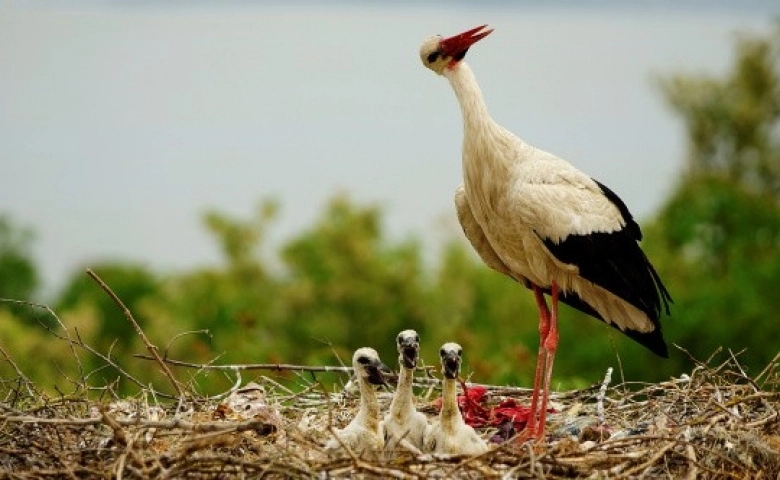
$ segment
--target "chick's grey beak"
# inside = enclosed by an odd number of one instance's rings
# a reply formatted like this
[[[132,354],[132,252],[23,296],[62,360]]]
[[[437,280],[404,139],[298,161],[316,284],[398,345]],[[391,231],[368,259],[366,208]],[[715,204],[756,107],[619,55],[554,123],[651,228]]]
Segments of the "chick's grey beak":
[[[451,379],[457,379],[459,374],[460,364],[460,358],[455,354],[447,354],[443,359],[443,373],[446,378]]]
[[[402,350],[402,354],[404,366],[408,368],[415,368],[418,358],[417,349],[412,347],[407,347]]]
[[[383,371],[390,372],[389,368],[381,362],[377,362],[365,368],[368,374],[368,380],[370,384],[377,385],[385,385],[386,383]]]
[[[419,349],[418,345],[414,342],[409,342],[401,345],[401,352],[402,362],[406,368],[412,369],[416,367],[417,362],[419,354]]]

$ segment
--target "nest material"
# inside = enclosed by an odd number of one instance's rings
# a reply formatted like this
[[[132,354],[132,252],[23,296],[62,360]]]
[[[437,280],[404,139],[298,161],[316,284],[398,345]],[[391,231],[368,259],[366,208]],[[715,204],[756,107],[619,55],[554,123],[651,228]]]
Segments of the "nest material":
[[[155,361],[178,395],[148,389],[111,357],[84,343],[78,335],[73,336],[50,307],[14,300],[3,301],[45,310],[62,329],[62,333],[46,328],[54,337],[69,344],[78,363],[77,349],[83,349],[114,367],[126,381],[143,388],[137,397],[104,402],[89,398],[89,391],[112,392],[112,386],[88,387],[86,377],[77,385],[77,394],[53,400],[43,394],[0,345],[0,356],[17,374],[12,378],[0,378],[0,478],[229,478],[233,477],[324,478],[332,477],[435,478],[780,478],[780,353],[757,377],[747,377],[733,354],[721,365],[700,364],[688,376],[652,385],[621,385],[608,390],[609,378],[590,389],[551,396],[557,413],[548,416],[548,436],[535,443],[512,439],[492,446],[488,453],[470,458],[385,452],[378,458],[363,458],[347,450],[325,452],[324,445],[335,429],[345,426],[356,412],[358,400],[347,388],[339,394],[328,393],[317,380],[307,380],[297,392],[289,390],[269,376],[260,377],[259,383],[240,387],[240,372],[247,370],[295,371],[311,373],[349,370],[343,367],[272,365],[199,365],[163,358],[125,306],[103,281],[88,269],[88,273],[121,308],[151,354],[145,358]],[[233,371],[237,382],[228,394],[213,399],[201,396],[178,380],[169,366]],[[422,411],[430,417],[436,415],[432,400],[441,385],[428,375],[415,381],[425,394],[417,398]],[[491,406],[511,397],[521,404],[530,402],[528,389],[487,386]],[[478,430],[486,438],[498,438],[507,433],[501,426]],[[389,405],[390,391],[379,396],[385,411]]]
[[[346,392],[331,394],[313,383],[311,388],[292,395],[269,377],[260,377],[268,391],[251,384],[220,400],[194,399],[166,404],[154,403],[150,394],[106,404],[81,398],[62,399],[32,406],[23,386],[0,402],[0,477],[9,478],[114,478],[314,477],[471,478],[777,478],[780,474],[780,432],[778,378],[774,363],[753,380],[745,375],[733,357],[720,366],[699,366],[687,377],[631,389],[626,384],[607,390],[605,396],[599,395],[599,387],[552,396],[557,412],[548,418],[548,437],[541,443],[509,441],[491,445],[491,451],[478,457],[465,458],[386,452],[381,459],[361,458],[348,451],[326,452],[323,448],[333,429],[343,427],[357,410],[357,397]],[[490,405],[509,397],[526,404],[530,399],[526,390],[488,387]],[[432,418],[435,414],[428,400],[418,397],[421,409]],[[478,431],[488,439],[496,433],[495,427]],[[379,394],[386,410],[392,392]],[[438,387],[422,378],[433,395]]]

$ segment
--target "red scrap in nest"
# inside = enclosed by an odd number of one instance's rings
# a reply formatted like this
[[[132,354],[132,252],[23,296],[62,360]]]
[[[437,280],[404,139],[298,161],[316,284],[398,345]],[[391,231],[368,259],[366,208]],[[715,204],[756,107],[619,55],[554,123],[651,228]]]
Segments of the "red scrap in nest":
[[[499,426],[511,424],[516,432],[525,428],[531,413],[530,407],[518,405],[514,399],[508,398],[501,401],[498,405],[491,407],[486,406],[486,388],[482,386],[467,387],[461,379],[461,384],[464,394],[457,397],[458,406],[466,423],[472,427]],[[438,398],[435,403],[437,410],[441,409],[442,399]]]

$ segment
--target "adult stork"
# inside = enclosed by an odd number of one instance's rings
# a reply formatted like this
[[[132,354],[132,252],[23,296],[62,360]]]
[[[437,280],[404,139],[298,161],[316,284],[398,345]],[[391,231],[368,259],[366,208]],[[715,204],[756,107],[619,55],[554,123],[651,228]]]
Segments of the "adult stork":
[[[464,128],[462,151],[463,184],[456,189],[455,200],[458,217],[466,236],[483,261],[490,267],[533,290],[540,314],[539,324],[540,340],[528,432],[530,436],[543,437],[552,368],[558,342],[557,312],[559,300],[614,327],[660,356],[668,357],[659,319],[664,308],[668,316],[671,298],[658,275],[638,244],[643,234],[625,204],[614,192],[556,156],[526,143],[496,123],[490,116],[472,71],[464,61],[468,48],[494,31],[484,25],[448,38],[433,36],[425,40],[419,52],[424,66],[449,80],[460,105]],[[549,309],[544,294],[552,296]]]

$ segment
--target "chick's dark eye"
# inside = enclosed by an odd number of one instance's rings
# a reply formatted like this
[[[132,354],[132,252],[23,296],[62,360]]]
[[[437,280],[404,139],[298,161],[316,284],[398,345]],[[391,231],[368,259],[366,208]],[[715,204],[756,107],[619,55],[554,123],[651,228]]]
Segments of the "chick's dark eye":
[[[430,63],[437,61],[440,55],[440,53],[439,51],[435,51],[428,55],[427,60]]]
[[[442,348],[440,351],[440,356],[443,357],[446,355],[445,349]]]
[[[368,357],[362,356],[357,359],[357,360],[359,364],[365,365],[370,364],[370,360]]]

